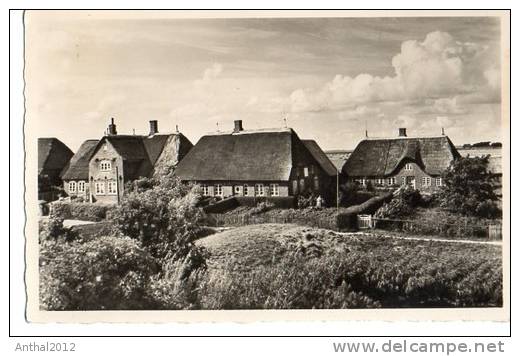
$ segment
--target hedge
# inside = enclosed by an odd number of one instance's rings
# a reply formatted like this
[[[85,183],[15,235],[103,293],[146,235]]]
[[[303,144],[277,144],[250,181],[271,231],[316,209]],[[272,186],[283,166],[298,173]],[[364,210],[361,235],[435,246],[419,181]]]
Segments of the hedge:
[[[63,201],[58,201],[50,204],[50,214],[63,219],[71,219],[89,221],[104,221],[107,217],[107,212],[112,209],[114,205],[90,203],[67,202]]]
[[[240,206],[255,207],[259,204],[264,202],[268,202],[273,204],[275,208],[285,209],[289,209],[295,206],[295,197],[257,197],[239,196],[227,198],[205,207],[203,209],[205,213],[210,213],[214,214],[221,213],[234,209]]]

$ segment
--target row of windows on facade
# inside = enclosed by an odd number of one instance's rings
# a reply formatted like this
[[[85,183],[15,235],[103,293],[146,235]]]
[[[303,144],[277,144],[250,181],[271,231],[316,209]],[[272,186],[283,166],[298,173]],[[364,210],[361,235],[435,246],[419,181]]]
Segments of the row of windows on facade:
[[[105,186],[105,182],[95,182],[94,189],[96,195],[102,195],[106,194],[113,195],[117,194],[117,181],[108,181]],[[86,185],[86,181],[70,181],[68,184],[69,189],[69,193],[85,193]]]
[[[385,180],[388,186],[392,186],[397,184],[397,178],[395,177],[385,178],[379,178],[374,180],[376,185],[385,185]],[[432,177],[421,177],[421,186],[426,187],[432,186]],[[443,184],[441,176],[440,177],[435,178],[435,186],[442,186]],[[355,179],[356,182],[364,186],[367,184],[368,179]],[[402,184],[412,183],[406,179],[410,177],[402,177]],[[411,179],[415,180],[415,176]]]
[[[274,183],[267,186],[260,183],[253,186],[246,185],[234,185],[233,190],[234,194],[242,194],[245,196],[279,196],[279,184]],[[213,196],[223,196],[223,188],[221,184],[214,184],[213,187]],[[202,187],[202,192],[204,196],[210,196],[211,194],[209,185],[204,184],[200,186]]]

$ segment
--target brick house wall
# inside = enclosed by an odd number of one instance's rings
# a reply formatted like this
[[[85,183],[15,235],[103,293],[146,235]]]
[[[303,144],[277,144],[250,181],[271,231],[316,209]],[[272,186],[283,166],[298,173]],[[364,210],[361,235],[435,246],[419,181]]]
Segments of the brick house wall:
[[[103,144],[93,156],[90,161],[89,166],[90,183],[89,186],[92,202],[117,203],[123,194],[124,188],[124,182],[122,177],[124,177],[123,160],[122,158],[107,140]],[[113,188],[115,184],[115,190],[109,192],[109,183]],[[102,165],[102,163],[109,163],[110,165],[109,169]],[[96,191],[96,185],[100,186]]]
[[[81,197],[86,200],[89,200],[90,194],[90,186],[88,180],[82,179],[76,180],[65,180],[63,186],[66,194],[71,197]],[[75,188],[72,192],[71,188]]]

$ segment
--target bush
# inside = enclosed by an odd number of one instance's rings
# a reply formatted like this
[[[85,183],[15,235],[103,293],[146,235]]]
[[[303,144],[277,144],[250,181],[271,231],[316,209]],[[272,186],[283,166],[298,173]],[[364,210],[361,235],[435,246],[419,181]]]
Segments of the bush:
[[[106,237],[83,243],[64,243],[46,242],[41,245],[40,254],[40,305],[43,310],[102,310],[141,309],[154,308],[155,304],[148,294],[151,275],[156,274],[157,268],[154,259],[134,241],[127,238]]]
[[[98,222],[106,219],[109,211],[114,208],[114,205],[101,204],[95,203],[56,201],[51,204],[51,214],[62,219],[71,219],[87,221],[93,221]]]
[[[55,216],[50,216],[47,221],[42,221],[39,225],[39,242],[41,243],[45,241],[59,241],[61,242],[74,240],[78,235],[70,228],[65,228],[63,224],[63,219]]]
[[[374,214],[376,218],[387,219],[394,219],[408,217],[413,214],[415,208],[419,206],[422,202],[422,199],[420,193],[409,186],[403,186],[394,193],[393,199],[389,202],[382,205]]]
[[[129,191],[114,210],[111,215],[115,229],[122,235],[138,240],[140,245],[148,251],[155,257],[164,260],[172,259],[176,260],[183,259],[191,253],[197,255],[202,258],[203,253],[194,247],[193,243],[199,235],[198,231],[201,227],[204,216],[203,211],[199,208],[201,197],[201,189],[197,186],[183,184],[171,173],[167,176],[159,176],[150,181],[152,188],[148,189]],[[144,179],[140,185],[146,185]]]
[[[264,213],[274,208],[274,203],[268,201],[264,201],[257,204],[258,205],[249,212],[253,215]]]

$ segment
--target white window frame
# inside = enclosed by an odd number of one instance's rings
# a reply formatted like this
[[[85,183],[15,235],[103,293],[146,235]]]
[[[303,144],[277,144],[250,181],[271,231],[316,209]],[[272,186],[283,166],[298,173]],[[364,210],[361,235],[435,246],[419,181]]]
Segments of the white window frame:
[[[223,196],[223,192],[222,185],[220,184],[215,184],[214,187],[214,194],[215,196],[219,196],[221,197]]]
[[[406,163],[404,169],[404,170],[408,171],[412,171],[413,170],[413,166],[412,163]]]
[[[68,185],[69,193],[76,193],[76,189],[77,185],[76,181],[69,181]]]
[[[442,177],[436,177],[435,180],[436,186],[441,187],[439,186],[443,186],[443,184]]]
[[[309,169],[308,167],[304,167],[303,169],[304,177],[308,177],[309,175]]]
[[[99,182],[95,182],[95,195],[105,195],[106,190],[105,189],[105,182],[101,181],[97,181]]]
[[[421,182],[423,187],[426,187],[431,186],[431,178],[429,177],[422,177]]]
[[[107,182],[107,195],[117,195],[117,181],[113,180]],[[115,189],[112,188],[115,186]]]
[[[107,160],[102,160],[100,163],[100,171],[110,171],[112,168],[111,162]]]
[[[249,186],[248,184],[244,184],[243,189],[243,195],[245,196],[249,196],[250,194]]]
[[[377,178],[376,180],[376,184],[379,185],[384,185],[384,180],[385,182],[384,178]]]
[[[279,184],[275,183],[271,183],[269,187],[271,194],[271,196],[279,196]]]
[[[388,180],[387,181],[388,185],[395,185],[397,182],[396,177],[390,177],[386,179]]]
[[[258,184],[255,184],[255,196],[265,196],[264,184],[260,183],[256,183]]]
[[[202,191],[202,195],[205,196],[209,196],[209,186],[207,184],[203,184],[201,185]]]
[[[77,192],[80,193],[85,193],[85,181],[78,181],[77,184]]]

